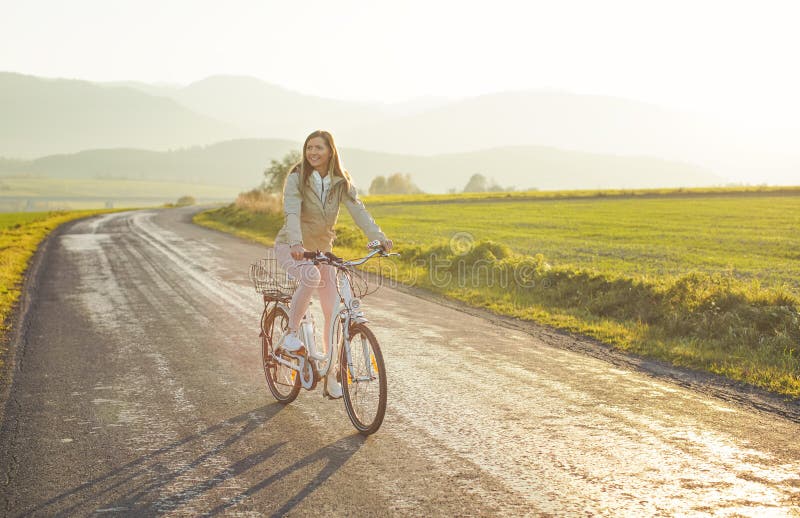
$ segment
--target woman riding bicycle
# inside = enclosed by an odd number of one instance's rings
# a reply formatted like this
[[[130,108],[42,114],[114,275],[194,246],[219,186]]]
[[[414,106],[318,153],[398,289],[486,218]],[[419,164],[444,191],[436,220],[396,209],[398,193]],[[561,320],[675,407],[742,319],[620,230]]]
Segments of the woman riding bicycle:
[[[298,280],[299,284],[291,300],[287,334],[277,340],[276,347],[291,352],[302,352],[304,345],[297,336],[299,324],[308,308],[313,293],[317,291],[325,320],[323,343],[327,344],[331,320],[339,298],[336,283],[336,269],[329,265],[316,265],[302,258],[306,250],[330,252],[335,238],[334,226],[338,217],[340,204],[344,204],[355,222],[370,240],[379,240],[387,251],[392,248],[392,241],[387,238],[366,210],[348,173],[342,168],[339,154],[331,134],[326,131],[319,130],[310,134],[305,140],[302,159],[287,176],[284,188],[283,199],[285,222],[275,239],[275,255],[278,263],[285,272]],[[333,375],[328,375],[326,385],[327,393],[334,398],[342,397],[341,387]]]

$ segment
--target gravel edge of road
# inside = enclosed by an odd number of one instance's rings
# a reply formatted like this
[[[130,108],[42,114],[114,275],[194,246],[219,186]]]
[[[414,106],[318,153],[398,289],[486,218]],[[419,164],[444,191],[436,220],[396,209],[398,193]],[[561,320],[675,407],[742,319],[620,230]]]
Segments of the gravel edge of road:
[[[784,397],[744,383],[734,381],[716,374],[675,366],[666,362],[638,356],[614,349],[609,345],[587,336],[544,326],[534,322],[497,314],[487,309],[470,306],[465,303],[449,299],[420,288],[394,284],[392,288],[410,295],[468,314],[481,318],[497,325],[526,333],[550,346],[575,352],[593,357],[623,368],[631,370],[740,406],[778,416],[800,423],[800,400],[790,400]],[[384,283],[389,281],[383,278]]]
[[[7,333],[3,339],[3,343],[5,347],[4,362],[0,370],[0,431],[3,428],[8,409],[13,382],[20,356],[24,354],[25,345],[24,340],[29,323],[28,315],[36,305],[35,296],[38,290],[40,271],[51,243],[69,227],[77,222],[97,216],[89,216],[63,223],[51,231],[37,247],[24,274],[19,299],[5,321]]]
[[[54,240],[75,223],[96,216],[89,216],[66,222],[53,229],[38,245],[24,274],[19,299],[5,321],[7,333],[3,338],[5,348],[3,365],[0,369],[0,440],[0,451],[4,457],[12,460],[0,469],[0,514],[8,514],[12,509],[13,503],[9,500],[10,496],[5,489],[16,471],[19,461],[14,455],[7,455],[8,451],[18,440],[19,425],[15,417],[19,415],[21,406],[14,396],[14,383],[15,375],[24,359],[26,347],[26,339],[30,324],[29,315],[36,309],[38,301],[36,296],[38,291],[42,265],[47,261],[49,249]]]

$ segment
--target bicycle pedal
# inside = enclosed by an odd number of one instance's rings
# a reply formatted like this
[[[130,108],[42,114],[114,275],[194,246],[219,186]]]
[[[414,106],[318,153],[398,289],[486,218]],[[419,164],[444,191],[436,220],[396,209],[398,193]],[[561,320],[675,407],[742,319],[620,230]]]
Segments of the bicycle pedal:
[[[300,361],[298,360],[304,359],[306,358],[305,349],[306,348],[302,348],[297,351],[293,352],[282,350],[281,349],[281,353],[291,358]]]

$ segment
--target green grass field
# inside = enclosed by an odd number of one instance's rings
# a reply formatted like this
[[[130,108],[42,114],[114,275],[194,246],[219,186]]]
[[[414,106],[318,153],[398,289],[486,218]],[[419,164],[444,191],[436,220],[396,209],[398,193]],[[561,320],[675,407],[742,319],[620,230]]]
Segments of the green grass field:
[[[426,197],[394,199],[384,197],[366,199],[369,210],[403,255],[393,271],[383,271],[401,281],[502,314],[534,321],[595,337],[621,350],[719,374],[793,397],[800,397],[800,283],[800,189],[758,191],[728,190],[650,191],[645,195],[602,193],[591,196],[566,192],[525,199],[470,196],[459,202],[450,196],[444,202]],[[282,224],[281,218],[251,215],[231,207],[201,216],[227,226],[228,231],[243,229],[267,243]],[[362,253],[364,238],[354,229],[348,214],[342,210],[337,250],[345,257]]]
[[[5,353],[6,336],[9,316],[19,298],[23,276],[30,260],[40,243],[50,232],[63,223],[79,218],[106,211],[95,211],[87,211],[44,213],[0,213],[0,366],[2,366]]]
[[[785,285],[800,294],[800,191],[797,196],[664,198],[632,199],[576,199],[567,201],[482,203],[402,205],[376,203],[369,205],[371,212],[387,233],[405,245],[433,246],[465,233],[476,241],[493,241],[509,245],[515,252],[530,255],[543,254],[550,264],[564,264],[611,274],[621,274],[635,277],[677,275],[698,271],[733,275],[742,279],[756,279],[769,286]],[[347,214],[343,213],[342,223],[349,223]]]
[[[372,195],[364,198],[370,206],[378,204],[417,203],[456,203],[494,201],[552,200],[575,199],[621,198],[686,197],[728,196],[732,194],[743,196],[784,195],[800,195],[800,187],[786,186],[744,186],[738,187],[675,188],[651,189],[583,190],[548,191],[526,191],[436,194],[384,195]]]

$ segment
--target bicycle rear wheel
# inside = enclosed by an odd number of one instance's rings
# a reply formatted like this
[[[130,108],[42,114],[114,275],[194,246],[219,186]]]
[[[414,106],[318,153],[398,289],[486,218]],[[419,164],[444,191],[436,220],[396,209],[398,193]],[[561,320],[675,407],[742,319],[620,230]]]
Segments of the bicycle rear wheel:
[[[341,347],[339,361],[344,402],[347,413],[355,428],[363,435],[369,435],[376,432],[380,427],[384,418],[387,401],[387,382],[384,361],[377,339],[371,330],[365,324],[356,324],[350,328],[350,347]],[[348,349],[351,356],[348,362]]]
[[[297,372],[279,363],[272,358],[273,342],[288,329],[288,316],[282,307],[276,307],[262,317],[262,363],[269,389],[275,399],[284,404],[291,403],[297,396],[301,387],[301,381]]]

